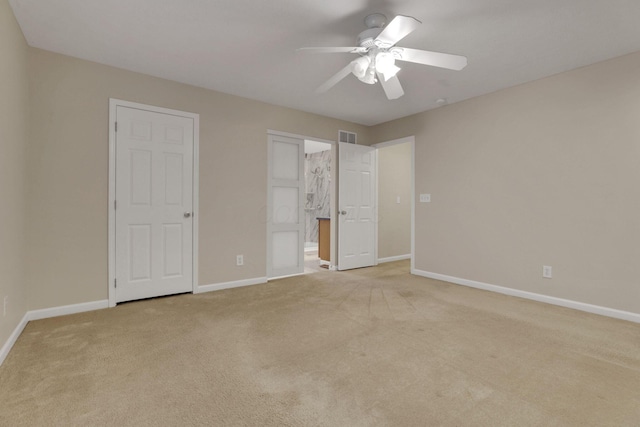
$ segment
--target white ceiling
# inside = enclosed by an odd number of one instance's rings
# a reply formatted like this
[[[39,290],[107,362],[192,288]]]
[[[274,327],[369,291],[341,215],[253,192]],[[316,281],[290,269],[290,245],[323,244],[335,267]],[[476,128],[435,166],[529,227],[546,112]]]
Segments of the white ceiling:
[[[445,98],[452,103],[600,61],[640,50],[640,0],[321,0],[50,0],[9,0],[30,46],[253,99],[368,125],[380,123],[437,107],[436,100]],[[320,46],[354,46],[356,35],[365,29],[364,16],[374,12],[385,13],[389,20],[397,14],[413,16],[424,24],[400,42],[399,46],[466,55],[470,64],[460,73],[404,62],[398,75],[407,94],[396,101],[387,100],[380,85],[368,86],[350,75],[326,94],[314,94],[314,89],[356,57],[349,54],[304,55],[295,53],[296,48]]]

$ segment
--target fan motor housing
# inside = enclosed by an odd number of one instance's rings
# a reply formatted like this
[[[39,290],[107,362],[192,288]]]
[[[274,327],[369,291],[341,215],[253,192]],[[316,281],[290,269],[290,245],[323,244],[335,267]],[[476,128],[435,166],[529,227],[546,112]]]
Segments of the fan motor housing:
[[[360,33],[357,38],[357,43],[359,47],[370,48],[375,46],[374,42],[378,35],[382,32],[383,28],[370,28]]]

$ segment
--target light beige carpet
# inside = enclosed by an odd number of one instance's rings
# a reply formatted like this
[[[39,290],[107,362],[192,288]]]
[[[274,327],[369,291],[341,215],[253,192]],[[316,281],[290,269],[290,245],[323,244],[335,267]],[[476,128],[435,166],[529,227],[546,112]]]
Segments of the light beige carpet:
[[[184,295],[123,304],[113,309],[30,322],[0,370],[0,425],[121,425],[379,426],[557,426],[640,426],[640,325],[412,276],[407,261],[343,273],[325,271],[255,286],[197,295]]]

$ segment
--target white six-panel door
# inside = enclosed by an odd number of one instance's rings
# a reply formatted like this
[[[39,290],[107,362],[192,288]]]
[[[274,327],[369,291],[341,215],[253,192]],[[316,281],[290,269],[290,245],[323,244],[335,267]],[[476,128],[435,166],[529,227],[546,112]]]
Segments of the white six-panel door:
[[[122,106],[116,106],[117,127],[115,149],[116,163],[115,196],[115,301],[119,302],[192,291],[193,283],[193,197],[194,119],[190,118]]]
[[[267,276],[271,278],[300,274],[304,272],[304,235],[305,229],[303,205],[304,189],[304,140],[280,135],[271,134],[268,137],[268,196],[267,219]]]
[[[377,264],[376,253],[376,237],[377,227],[376,220],[377,200],[376,177],[376,149],[372,147],[339,142],[338,207],[338,269],[343,270],[371,266]]]

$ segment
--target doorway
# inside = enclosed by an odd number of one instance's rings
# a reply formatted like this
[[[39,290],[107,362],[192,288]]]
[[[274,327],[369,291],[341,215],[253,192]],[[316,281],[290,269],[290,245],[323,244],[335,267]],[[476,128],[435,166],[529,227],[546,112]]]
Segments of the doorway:
[[[267,232],[267,278],[272,279],[304,273],[304,256],[305,242],[310,251],[316,249],[306,236],[305,225],[308,220],[305,209],[307,205],[312,219],[314,205],[306,204],[307,196],[306,184],[302,178],[304,171],[304,141],[310,140],[331,144],[331,170],[337,172],[338,168],[338,150],[337,143],[288,133],[268,130],[269,150],[268,161]],[[411,259],[411,268],[413,272],[414,237],[414,217],[415,203],[414,162],[415,140],[412,136],[369,146],[356,146],[374,151],[374,159],[378,150],[406,143],[410,153],[399,168],[403,172],[407,172],[410,178],[403,183],[403,194],[393,196],[394,203],[404,205],[410,213],[409,236],[405,236],[405,240],[409,240],[409,250],[404,245],[402,251],[390,254],[386,251],[381,251],[380,247],[390,244],[386,237],[378,238],[378,230],[394,224],[395,220],[385,215],[381,218],[377,198],[383,207],[391,198],[384,188],[379,193],[377,176],[379,167],[375,162],[371,182],[375,182],[375,191],[372,195],[373,219],[375,225],[369,234],[376,243],[373,265],[382,262]],[[331,174],[330,189],[331,213],[330,230],[330,270],[338,270],[338,224],[343,219],[349,219],[349,209],[339,209],[338,196],[338,180],[336,174]],[[274,163],[274,144],[277,140],[281,148],[287,146],[289,155],[280,155],[280,166]],[[288,191],[290,198],[277,198],[278,191],[274,191],[279,184],[292,188]],[[274,233],[283,228],[285,221],[290,229],[287,233],[288,239],[274,239]],[[288,169],[289,182],[283,181],[279,175]],[[287,270],[276,271],[274,264],[278,259],[280,263],[276,267],[288,266]],[[351,157],[364,159],[365,152]],[[356,185],[357,189],[356,193],[362,193],[362,185]],[[285,168],[280,172],[276,171],[278,167]],[[350,162],[341,162],[343,167]],[[275,253],[279,253],[279,258],[274,258]],[[287,243],[280,247],[278,242]],[[383,163],[382,170],[388,169]],[[286,254],[286,264],[282,257]],[[407,224],[406,215],[403,224]],[[314,199],[309,196],[310,203]],[[348,149],[342,154],[347,155]]]
[[[146,105],[110,99],[109,163],[109,306],[121,302],[194,291],[197,280],[198,132],[199,115]]]
[[[331,232],[330,234],[331,221],[332,175],[336,172],[332,171],[332,144],[305,138],[304,145],[304,167],[305,187],[304,208],[305,218],[304,273],[318,272],[322,268],[328,268],[330,264]]]
[[[267,130],[267,157],[267,278],[272,279],[285,277],[304,273],[305,261],[306,222],[307,218],[305,206],[309,206],[309,220],[315,216],[315,209],[311,210],[312,204],[307,205],[305,170],[305,140],[312,140],[318,143],[328,144],[331,148],[329,170],[334,169],[335,145],[332,141],[277,131]],[[334,208],[335,180],[328,180],[330,217]],[[331,240],[334,241],[335,227],[332,223],[330,229]],[[332,243],[330,263],[333,264],[334,249]],[[309,196],[310,203],[317,203],[315,197]]]
[[[414,235],[415,224],[414,219],[416,206],[415,201],[415,174],[414,170],[415,142],[415,137],[411,136],[373,145],[378,152],[378,262],[383,263],[410,259],[412,272],[414,268],[414,256],[415,252]]]

